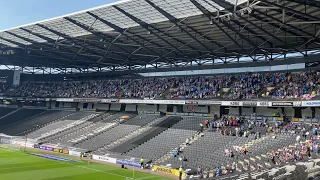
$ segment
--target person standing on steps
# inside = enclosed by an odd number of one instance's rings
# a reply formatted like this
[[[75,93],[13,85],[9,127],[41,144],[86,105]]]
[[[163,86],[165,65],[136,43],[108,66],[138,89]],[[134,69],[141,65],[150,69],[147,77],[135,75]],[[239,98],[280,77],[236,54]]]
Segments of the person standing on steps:
[[[144,166],[144,159],[143,156],[140,160],[141,168],[142,170]]]
[[[203,132],[203,125],[200,121],[200,126],[199,124],[200,128],[200,132]]]
[[[183,170],[182,166],[180,166],[179,171],[179,180],[182,180]]]

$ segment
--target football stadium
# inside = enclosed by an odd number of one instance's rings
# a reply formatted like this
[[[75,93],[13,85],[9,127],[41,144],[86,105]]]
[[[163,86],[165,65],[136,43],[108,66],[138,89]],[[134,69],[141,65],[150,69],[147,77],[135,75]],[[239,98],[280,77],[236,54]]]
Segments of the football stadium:
[[[114,3],[50,19],[0,31],[0,100],[0,180],[125,180],[213,179],[252,180],[305,180],[320,179],[320,0],[123,0]]]

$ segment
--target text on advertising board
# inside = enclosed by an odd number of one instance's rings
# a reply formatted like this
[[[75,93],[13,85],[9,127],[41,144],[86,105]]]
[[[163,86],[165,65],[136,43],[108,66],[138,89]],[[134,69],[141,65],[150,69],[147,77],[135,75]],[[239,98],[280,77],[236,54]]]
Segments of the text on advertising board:
[[[320,106],[320,101],[303,101],[302,105],[305,106]]]
[[[269,106],[269,102],[265,101],[263,102],[259,102],[258,101],[257,106]]]
[[[293,106],[293,102],[272,102],[272,106]]]
[[[153,169],[155,172],[162,172],[167,174],[176,175],[174,176],[179,176],[180,173],[179,172],[177,169],[175,169],[164,167],[159,166],[155,165],[154,164]],[[182,178],[185,178],[186,177],[185,173],[183,173],[182,176]]]

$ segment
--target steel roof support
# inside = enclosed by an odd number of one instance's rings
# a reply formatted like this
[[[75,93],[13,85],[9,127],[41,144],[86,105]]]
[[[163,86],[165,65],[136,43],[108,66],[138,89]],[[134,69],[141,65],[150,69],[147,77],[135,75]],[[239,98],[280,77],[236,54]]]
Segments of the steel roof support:
[[[200,4],[197,1],[193,0],[190,0],[210,21],[212,16],[213,18],[214,16],[214,15]],[[213,19],[212,22],[212,23],[216,25],[226,36],[245,52],[245,54],[247,53],[245,49],[232,37],[216,22]],[[223,22],[219,19],[220,23],[221,22],[227,27],[233,31],[237,34],[242,38],[243,36],[246,39],[242,34],[229,25],[227,23]],[[257,49],[258,48],[255,44],[248,40],[248,43]],[[248,54],[247,54],[250,58],[254,60],[250,53]]]
[[[137,23],[142,27],[148,31],[152,34],[166,43],[177,51],[181,53],[182,54],[184,54],[181,50],[177,49],[176,46],[171,43],[163,38],[152,30],[154,29],[159,32],[163,34],[163,32],[159,30],[159,29],[154,26],[150,24],[148,24],[140,19],[134,16],[120,8],[116,6],[112,6],[116,9],[127,16],[128,17]],[[140,36],[137,37],[141,38]]]
[[[305,5],[307,5],[320,8],[320,2],[319,1],[311,0],[285,0],[288,2],[293,2]]]
[[[11,35],[21,39],[29,43],[34,44],[41,44],[41,45],[43,44],[36,41],[30,39],[16,34],[9,31],[7,31],[5,32]]]
[[[67,35],[54,30],[49,28],[49,27],[46,26],[41,24],[36,24],[39,26],[51,32],[68,40],[69,40],[75,44],[81,46],[82,48],[86,48],[82,46],[85,46],[81,44],[82,43],[78,41],[71,37]],[[99,54],[99,53],[93,50],[87,48],[86,50],[94,55]],[[99,49],[104,51],[105,49],[102,48],[93,44],[89,43],[86,44],[88,44]],[[106,57],[111,59],[113,57]],[[104,55],[103,55],[104,57],[106,56]],[[98,63],[96,62],[95,62],[93,63]]]
[[[54,49],[55,44],[56,46],[57,41],[37,33],[33,32],[30,30],[23,28],[19,28],[33,35],[45,40],[50,43],[54,45],[53,47]],[[50,55],[52,54],[51,53],[58,55],[66,59],[69,59],[69,57],[64,56],[55,52],[52,52],[52,48],[46,58],[49,58],[58,59],[54,57]],[[65,50],[60,48],[60,51],[66,52],[70,52],[69,50]],[[43,43],[38,43],[41,44]]]
[[[80,22],[68,17],[65,17],[65,19],[79,27],[91,33],[100,38],[101,38],[111,44],[115,46],[124,51],[129,53],[130,52],[126,49],[118,45],[112,43],[114,42],[105,38],[106,37],[107,37],[111,39],[112,37],[109,36],[105,34],[102,34],[102,33],[91,30],[92,29],[88,26]]]
[[[296,27],[289,24],[284,23],[280,20],[268,14],[262,12],[256,9],[254,9],[253,8],[252,13],[257,12],[262,15],[267,17],[283,25],[284,26],[288,27],[290,29],[298,31],[301,33],[302,33],[313,38],[318,42],[320,42],[320,38],[315,36],[315,35],[312,34],[301,29],[297,28]],[[293,35],[297,36],[301,36],[300,34],[294,33]],[[289,30],[287,30],[285,31],[289,32]],[[292,32],[291,30],[290,33]],[[306,39],[305,37],[304,39]]]
[[[214,53],[211,48],[208,47],[197,38],[195,37],[181,26],[180,24],[179,26],[179,20],[172,15],[161,8],[149,0],[144,0],[149,4],[164,16],[172,23],[176,25],[182,32],[184,32],[195,41],[207,50],[213,54],[215,54]],[[216,44],[220,47],[224,47],[221,44],[215,41],[213,41],[205,37],[194,29],[194,28],[188,26],[181,22],[180,22],[181,24],[186,26],[187,29],[189,29],[195,33],[200,35],[200,37],[203,37]]]
[[[280,5],[276,3],[271,2],[266,0],[259,0],[262,2],[272,6],[277,7],[281,9],[284,9],[295,14],[297,14],[301,16],[305,17],[309,19],[320,20],[320,18],[316,17],[313,16],[305,13],[303,13],[299,11],[295,10],[285,6]]]
[[[264,29],[258,26],[254,23],[252,21],[248,20],[240,15],[238,17],[255,27],[257,28],[268,35],[277,40],[283,43],[285,43],[284,41],[270,33]],[[234,10],[233,5],[228,2],[224,0],[217,0],[213,1],[215,2],[222,7],[224,7],[227,11],[232,12]],[[260,37],[258,35],[258,37],[266,42],[268,42],[273,49],[274,46],[270,41],[265,39],[266,38]],[[257,34],[249,28],[245,27],[245,29],[253,34]],[[303,53],[299,50],[293,47],[294,50],[302,54],[302,55],[306,55]],[[240,25],[239,21],[233,20],[232,21],[238,25]],[[241,8],[237,7],[236,10],[238,10]],[[253,17],[253,14],[252,15]]]
[[[161,57],[161,55],[157,52],[153,50],[152,49],[147,47],[143,44],[138,41],[132,37],[128,35],[124,32],[127,32],[122,28],[104,19],[103,19],[96,15],[90,12],[88,12],[86,13],[97,19],[103,23],[107,25],[113,29],[118,32],[122,35],[129,39],[130,39],[139,45],[140,45],[140,48],[139,48],[131,53],[127,58],[127,60],[132,56],[130,55],[136,52],[142,48],[142,47],[146,49],[152,53],[156,54],[157,56]],[[171,60],[165,59],[163,60],[168,61],[170,61]]]
[[[17,42],[11,40],[0,36],[0,39],[4,40],[11,43],[16,45],[20,47],[26,47],[26,45],[21,43]]]

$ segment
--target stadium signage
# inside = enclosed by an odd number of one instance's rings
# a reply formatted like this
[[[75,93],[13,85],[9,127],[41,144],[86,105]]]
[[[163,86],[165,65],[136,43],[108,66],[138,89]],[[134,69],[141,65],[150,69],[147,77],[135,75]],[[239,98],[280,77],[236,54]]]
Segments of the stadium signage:
[[[75,151],[70,150],[69,153],[69,155],[73,156],[80,157],[81,152]]]
[[[160,172],[173,175],[178,176],[180,175],[178,174],[180,174],[178,170],[176,169],[165,167],[154,165],[153,167],[153,171],[158,172]],[[185,178],[186,176],[186,175],[184,172],[182,175],[182,178]]]
[[[117,163],[117,159],[116,158],[112,158],[107,156],[102,156],[94,155],[91,157],[95,160],[97,160],[105,162],[112,163],[116,164]]]
[[[71,98],[57,98],[56,101],[61,102],[72,102],[75,101]]]
[[[302,106],[302,101],[294,101],[293,104],[293,106]]]
[[[251,106],[249,107],[253,106],[257,106],[257,102],[253,101],[244,101],[243,104],[243,106]]]
[[[142,100],[136,99],[121,99],[120,98],[119,103],[132,104],[179,104],[177,105],[182,104],[180,105],[185,104],[185,101],[181,100],[144,100],[140,99]]]
[[[302,106],[311,107],[320,107],[320,101],[303,101],[302,104]]]
[[[104,103],[119,103],[119,99],[101,99],[101,102]]]
[[[192,105],[194,105],[198,104],[198,101],[185,101],[185,104]]]
[[[130,160],[116,160],[117,165],[118,164],[121,164],[129,166],[141,168],[141,164],[139,162],[135,162]]]
[[[257,106],[271,106],[269,105],[270,103],[266,101],[265,101],[261,102],[257,102]]]
[[[201,99],[199,102],[198,100],[198,105],[221,105],[221,101],[210,101],[204,100],[202,101]]]
[[[227,106],[243,106],[243,102],[239,101],[222,101],[222,104],[220,105]]]
[[[272,106],[293,106],[293,102],[272,102]]]
[[[101,102],[101,99],[89,98],[77,98],[72,100],[74,101],[72,102]]]

